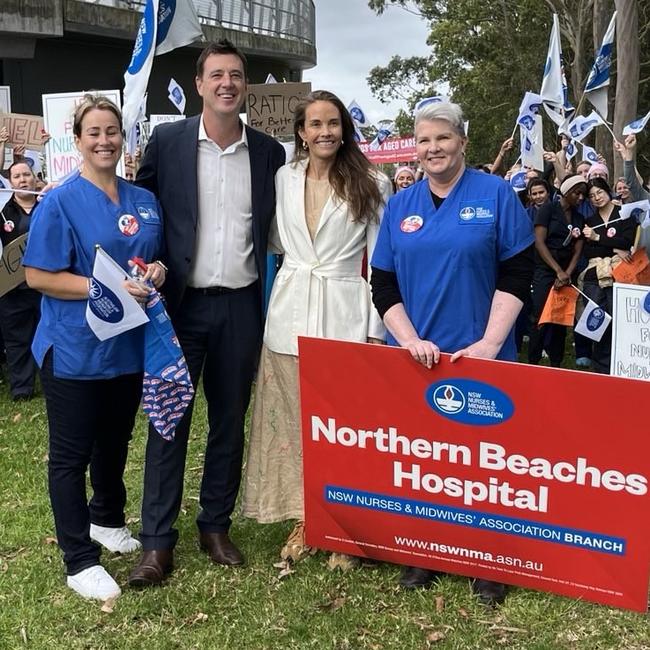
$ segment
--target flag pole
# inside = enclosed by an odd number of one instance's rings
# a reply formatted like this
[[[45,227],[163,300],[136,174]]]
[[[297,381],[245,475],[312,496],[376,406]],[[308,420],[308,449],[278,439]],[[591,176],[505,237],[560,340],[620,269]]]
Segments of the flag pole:
[[[570,283],[571,288],[572,287],[588,301],[592,300],[582,291],[575,285],[572,283]]]

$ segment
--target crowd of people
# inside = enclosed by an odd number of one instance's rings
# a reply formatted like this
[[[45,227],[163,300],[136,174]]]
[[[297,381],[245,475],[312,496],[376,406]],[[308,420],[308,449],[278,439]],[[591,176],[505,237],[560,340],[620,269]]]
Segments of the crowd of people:
[[[615,144],[626,174],[610,186],[605,162],[567,162],[564,148],[545,154],[545,171],[526,170],[527,186],[518,196],[507,180],[522,168],[503,166],[514,142],[506,139],[494,163],[473,170],[464,161],[468,142],[461,107],[451,103],[429,104],[415,115],[415,137],[419,170],[405,165],[394,170],[393,181],[370,165],[355,143],[353,121],[339,98],[327,91],[313,91],[295,108],[295,157],[285,165],[285,149],[273,139],[242,124],[239,117],[246,90],[246,57],[229,42],[208,44],[197,60],[196,88],[203,101],[201,115],[157,127],[143,153],[128,160],[128,181],[115,175],[123,147],[121,111],[105,97],[87,96],[74,112],[74,138],[83,160],[80,170],[35,203],[36,178],[28,164],[18,159],[7,171],[14,194],[3,210],[2,244],[30,231],[23,260],[27,282],[0,298],[0,324],[6,350],[12,397],[19,399],[33,396],[36,364],[40,370],[49,423],[49,488],[58,541],[63,553],[69,587],[86,598],[105,599],[119,595],[121,589],[100,563],[100,546],[119,553],[142,552],[127,581],[133,588],[160,585],[173,570],[192,407],[184,414],[171,443],[149,426],[139,541],[125,525],[126,492],[122,478],[142,386],[144,344],[141,328],[99,342],[84,319],[96,244],[101,245],[124,269],[135,256],[145,260],[141,281],[128,280],[125,287],[139,302],[146,302],[152,286],[161,288],[195,388],[202,379],[209,414],[197,526],[200,547],[215,564],[244,565],[244,555],[229,535],[242,474],[245,416],[257,371],[247,463],[243,480],[243,515],[264,523],[292,520],[296,523],[279,555],[295,563],[309,553],[305,537],[296,338],[301,335],[398,346],[408,350],[414,361],[429,368],[448,352],[453,363],[464,356],[515,361],[523,336],[529,336],[528,361],[537,365],[545,354],[556,368],[564,362],[566,327],[536,325],[549,292],[572,283],[611,314],[612,268],[627,261],[638,240],[635,220],[615,222],[621,202],[649,197],[635,169],[635,137]],[[575,337],[576,356],[597,372],[608,373],[611,334],[596,344]],[[484,604],[503,602],[506,586],[475,578],[471,586]],[[437,574],[419,567],[404,567],[399,583],[406,588],[429,586]],[[265,315],[266,251],[283,255]],[[93,492],[89,503],[84,490],[88,471]]]

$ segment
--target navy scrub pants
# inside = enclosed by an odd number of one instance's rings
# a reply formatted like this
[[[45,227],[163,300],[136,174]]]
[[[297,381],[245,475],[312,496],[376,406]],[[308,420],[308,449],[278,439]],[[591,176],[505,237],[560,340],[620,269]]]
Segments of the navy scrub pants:
[[[58,543],[63,552],[67,575],[73,575],[99,563],[100,547],[90,540],[89,531],[90,523],[108,527],[121,527],[125,525],[124,509],[126,501],[126,491],[123,481],[123,474],[136,413],[141,398],[142,373],[122,375],[110,379],[92,380],[75,380],[58,378],[53,375],[52,350],[46,355],[41,372],[42,383],[45,395],[49,427],[49,460],[48,475],[49,489]],[[89,502],[86,493],[86,472],[89,467],[93,494]]]

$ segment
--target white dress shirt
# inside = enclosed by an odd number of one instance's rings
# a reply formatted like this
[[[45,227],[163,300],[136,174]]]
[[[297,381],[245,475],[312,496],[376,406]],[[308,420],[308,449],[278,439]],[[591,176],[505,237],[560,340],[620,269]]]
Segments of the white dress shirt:
[[[200,288],[215,286],[237,288],[248,286],[258,278],[253,251],[251,178],[249,153],[245,127],[242,126],[242,137],[224,150],[208,137],[201,117],[198,138],[197,173],[198,191],[198,216],[195,253],[188,279],[189,286]]]

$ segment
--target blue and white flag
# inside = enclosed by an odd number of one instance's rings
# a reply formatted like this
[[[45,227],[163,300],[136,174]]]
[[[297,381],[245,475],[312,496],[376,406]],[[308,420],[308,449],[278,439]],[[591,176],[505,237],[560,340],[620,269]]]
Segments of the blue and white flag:
[[[518,193],[526,190],[527,186],[526,174],[528,173],[523,169],[511,175],[510,180],[510,184],[513,189]]]
[[[168,87],[168,98],[177,109],[181,115],[184,114],[186,103],[186,98],[183,90],[181,86],[171,77]]]
[[[572,139],[566,147],[565,154],[567,161],[571,161],[576,155],[578,150],[577,145]]]
[[[540,93],[543,100],[556,107],[562,107],[564,104],[564,95],[562,69],[560,32],[558,15],[553,13],[553,25],[551,31],[547,56]]]
[[[615,11],[603,38],[602,44],[598,52],[587,80],[584,92],[586,97],[593,105],[601,116],[607,120],[608,106],[608,88],[610,80],[610,71],[615,30],[616,12]]]
[[[598,154],[595,149],[589,146],[582,143],[583,159],[592,163],[598,162]]]
[[[544,161],[543,156],[544,152],[543,143],[543,132],[542,119],[540,115],[535,115],[534,118],[535,123],[531,131],[520,125],[521,148],[520,153],[521,165],[541,171],[544,171]]]
[[[371,143],[370,142],[369,148],[371,151],[375,151],[379,149],[382,143],[393,133],[394,129],[394,123],[386,123],[380,127],[377,134]]]
[[[612,319],[613,318],[592,300],[588,300],[588,303],[583,312],[581,317],[575,325],[575,332],[579,333],[586,337],[595,341],[599,342],[607,329]]]
[[[627,135],[636,134],[644,130],[645,127],[650,119],[650,111],[645,116],[634,121],[630,123],[623,128],[622,134]]]
[[[155,55],[160,55],[190,44],[196,40],[204,40],[203,34],[193,0],[159,0]]]
[[[370,123],[366,116],[365,112],[357,102],[354,99],[347,108],[349,113],[353,120],[354,124],[360,127],[366,127],[370,125]]]
[[[541,96],[528,91],[525,94],[519,109],[519,114],[517,120],[517,124],[530,131],[534,130],[535,124],[535,116],[538,115],[543,102],[543,100]]]
[[[596,127],[605,124],[604,121],[599,114],[593,111],[587,116],[577,116],[574,120],[570,122],[567,128],[568,134],[571,138],[580,142]]]
[[[417,102],[414,108],[414,115],[418,112],[423,108],[428,105],[438,103],[447,103],[450,101],[448,96],[444,95],[437,95],[428,97],[422,99]]]
[[[128,292],[123,285],[124,281],[130,279],[128,275],[102,248],[97,246],[92,276],[90,280],[88,300],[86,310],[86,319],[90,328],[101,342],[135,328],[149,321],[149,319],[140,305]]]
[[[359,143],[366,142],[365,136],[364,136],[356,122],[355,123],[353,119],[354,137],[355,142]]]
[[[144,330],[144,370],[142,407],[154,428],[165,440],[173,440],[176,428],[192,401],[194,390],[185,358],[174,330],[159,293],[154,289],[146,305],[146,312],[149,318]]]
[[[188,44],[203,36],[192,0],[147,0],[134,46],[132,57],[124,76],[125,80],[123,114],[124,131],[127,135],[127,148],[132,155],[134,153],[132,132],[137,122],[141,104],[145,94],[153,62],[153,57],[170,51]]]
[[[648,199],[624,204],[620,206],[620,221],[629,218],[634,218],[642,227],[646,228],[648,224],[644,225],[650,214],[650,201]]]

